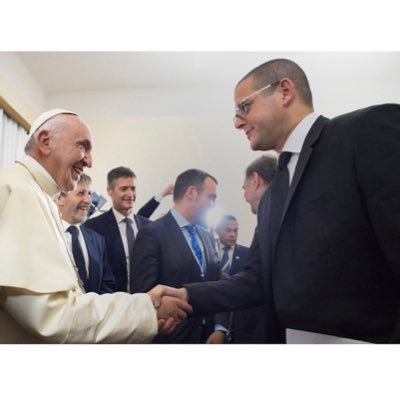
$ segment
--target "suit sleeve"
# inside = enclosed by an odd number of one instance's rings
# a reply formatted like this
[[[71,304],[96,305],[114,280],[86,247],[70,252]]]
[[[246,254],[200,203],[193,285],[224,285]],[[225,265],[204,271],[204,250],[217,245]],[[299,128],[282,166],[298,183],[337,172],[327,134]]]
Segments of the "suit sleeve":
[[[135,242],[133,254],[133,261],[131,281],[132,293],[143,293],[148,291],[158,284],[160,280],[160,247],[157,239],[153,232],[145,227],[140,230],[139,231]]]
[[[244,309],[262,304],[264,300],[261,269],[261,258],[257,231],[256,230],[252,243],[246,265],[242,271],[234,276],[223,278],[218,281],[196,283],[185,285],[189,296],[189,301],[193,308],[195,314],[203,314]]]
[[[147,218],[151,218],[150,217],[158,207],[161,204],[153,197],[144,205],[138,210],[137,214]]]

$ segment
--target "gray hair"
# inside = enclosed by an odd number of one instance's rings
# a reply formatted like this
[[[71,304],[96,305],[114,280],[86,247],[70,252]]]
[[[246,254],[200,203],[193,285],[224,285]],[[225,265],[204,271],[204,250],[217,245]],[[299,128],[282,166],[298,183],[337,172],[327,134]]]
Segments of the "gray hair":
[[[272,181],[277,169],[277,158],[274,156],[269,154],[265,154],[253,161],[246,169],[245,174],[245,178],[249,178],[255,171],[267,185]]]

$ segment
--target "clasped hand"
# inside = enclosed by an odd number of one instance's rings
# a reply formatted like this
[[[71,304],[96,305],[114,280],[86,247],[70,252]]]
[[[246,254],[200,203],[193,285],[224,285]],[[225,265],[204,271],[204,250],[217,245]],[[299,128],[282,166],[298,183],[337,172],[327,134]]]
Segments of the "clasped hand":
[[[158,334],[162,334],[165,335],[173,332],[178,324],[187,317],[187,314],[192,312],[192,308],[188,303],[188,296],[185,288],[178,289],[162,285],[158,285],[151,289],[148,293],[157,311],[158,325]]]

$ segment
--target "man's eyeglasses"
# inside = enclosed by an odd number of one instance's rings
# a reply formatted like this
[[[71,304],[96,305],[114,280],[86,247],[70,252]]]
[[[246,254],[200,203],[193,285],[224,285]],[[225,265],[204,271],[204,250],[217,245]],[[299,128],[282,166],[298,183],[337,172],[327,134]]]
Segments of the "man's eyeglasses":
[[[252,93],[240,101],[235,108],[235,111],[234,122],[237,117],[241,117],[241,118],[245,117],[250,110],[250,106],[252,102],[248,100],[256,96],[263,91],[280,82],[280,80],[275,82],[274,82],[267,85],[263,87]]]

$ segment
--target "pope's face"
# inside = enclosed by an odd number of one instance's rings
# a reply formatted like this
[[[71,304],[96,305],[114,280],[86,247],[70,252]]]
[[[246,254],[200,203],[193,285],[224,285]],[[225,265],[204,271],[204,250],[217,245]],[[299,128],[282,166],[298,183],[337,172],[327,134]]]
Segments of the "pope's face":
[[[91,133],[86,125],[77,117],[73,116],[69,116],[66,123],[62,125],[58,132],[54,133],[50,139],[51,143],[51,164],[49,168],[49,172],[61,188],[64,193],[74,190],[79,179],[85,168],[92,166],[92,157],[91,153],[93,141]]]

